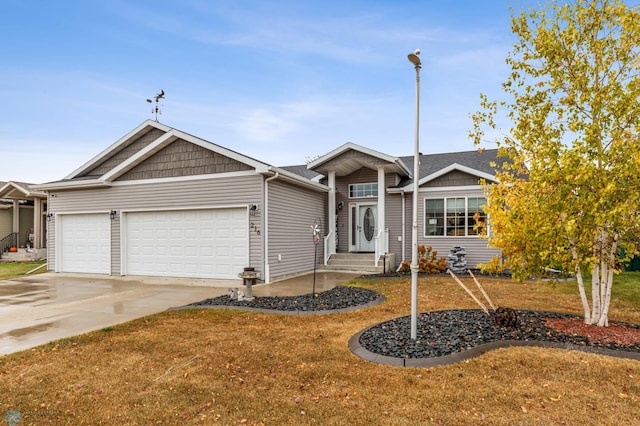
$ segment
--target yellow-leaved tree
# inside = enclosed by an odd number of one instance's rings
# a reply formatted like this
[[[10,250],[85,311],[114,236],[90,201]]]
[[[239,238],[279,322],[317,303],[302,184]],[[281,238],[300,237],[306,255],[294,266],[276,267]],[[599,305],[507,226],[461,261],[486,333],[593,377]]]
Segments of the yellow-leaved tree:
[[[502,154],[512,161],[501,165],[497,176],[499,183],[487,186],[488,196],[487,212],[490,218],[489,244],[501,249],[507,266],[518,279],[543,273],[546,267],[558,268],[575,273],[585,316],[585,323],[607,326],[613,276],[622,269],[622,249],[628,258],[638,253],[637,239],[640,234],[640,84],[640,15],[637,6],[631,7],[619,0],[575,0],[561,4],[553,2],[542,8],[512,15],[512,28],[516,41],[506,60],[512,71],[502,86],[505,97],[501,100],[491,100],[481,94],[481,110],[472,115],[474,125],[471,135],[477,145],[491,132]],[[584,283],[584,277],[591,275],[591,307]],[[499,117],[511,123],[509,130],[498,129]]]

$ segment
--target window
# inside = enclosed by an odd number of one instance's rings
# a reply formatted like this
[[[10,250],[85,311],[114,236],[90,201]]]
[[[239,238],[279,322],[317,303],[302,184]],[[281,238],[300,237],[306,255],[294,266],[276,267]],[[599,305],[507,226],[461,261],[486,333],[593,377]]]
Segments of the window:
[[[454,197],[456,198],[425,199],[425,236],[471,236],[478,235],[478,229],[474,229],[477,220],[486,223],[486,214],[483,210],[487,200],[483,197]]]
[[[440,236],[444,235],[444,199],[427,199],[425,202],[425,219],[426,217],[425,232],[426,236]]]
[[[363,198],[378,197],[378,183],[364,183],[362,184],[353,184],[349,185],[349,198]]]
[[[487,218],[486,214],[483,209],[486,204],[486,198],[468,198],[468,204],[467,227],[467,235],[478,235],[480,229],[474,229],[476,223],[480,223],[487,224]]]

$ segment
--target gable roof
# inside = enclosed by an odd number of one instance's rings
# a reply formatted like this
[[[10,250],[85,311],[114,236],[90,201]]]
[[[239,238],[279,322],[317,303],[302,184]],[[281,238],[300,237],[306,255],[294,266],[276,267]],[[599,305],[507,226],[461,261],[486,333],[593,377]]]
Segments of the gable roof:
[[[411,173],[402,159],[388,155],[372,149],[361,146],[351,142],[347,142],[341,146],[311,162],[307,166],[307,168],[316,172],[321,173],[326,175],[326,166],[331,163],[331,169],[335,171],[337,176],[343,176],[349,174],[363,166],[368,167],[371,163],[369,159],[375,160],[375,163],[384,167],[387,172],[394,172],[398,174],[411,176]],[[353,152],[363,154],[360,156],[347,156],[348,152]]]
[[[47,198],[47,194],[35,189],[33,184],[22,182],[11,181],[7,182],[0,182],[0,199],[24,199],[43,198]]]
[[[278,172],[284,178],[296,183],[311,187],[317,190],[325,191],[326,187],[296,174],[270,165],[237,152],[152,120],[147,120],[138,126],[60,181],[51,182],[37,185],[38,189],[44,190],[101,187],[110,186],[120,178],[126,178],[128,173],[142,165],[153,156],[167,149],[175,143],[183,144],[179,149],[188,145],[196,146],[220,157],[224,157],[241,166],[238,170],[245,171],[252,171],[259,174],[274,175]],[[193,175],[207,174],[195,170]],[[163,175],[162,178],[172,178],[171,174],[167,176]]]
[[[448,173],[456,170],[481,178],[491,181],[495,181],[495,175],[501,162],[507,161],[509,159],[498,157],[498,149],[486,149],[469,151],[420,155],[419,163],[419,170],[420,176],[419,185],[422,185]],[[413,179],[408,178],[401,181],[396,188],[411,192],[413,189]],[[403,161],[413,169],[414,156],[401,157]]]

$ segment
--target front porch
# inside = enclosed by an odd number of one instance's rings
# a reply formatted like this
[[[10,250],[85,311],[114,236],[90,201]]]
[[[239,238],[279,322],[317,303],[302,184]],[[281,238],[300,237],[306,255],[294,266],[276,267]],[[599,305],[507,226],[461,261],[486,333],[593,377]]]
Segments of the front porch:
[[[411,177],[411,172],[402,160],[352,143],[348,143],[308,164],[307,168],[321,175],[321,181],[329,187],[326,218],[328,224],[324,244],[324,253],[325,257],[323,267],[346,270],[361,270],[374,273],[383,272],[395,267],[396,262],[394,250],[389,249],[389,223],[392,219],[404,226],[403,218],[399,216],[388,217],[391,211],[400,212],[389,207],[387,188],[396,185],[405,177]]]
[[[380,255],[377,263],[375,253],[334,253],[328,258],[324,264],[318,266],[318,269],[340,271],[354,271],[361,272],[365,274],[378,274],[393,271],[395,271],[395,253],[388,253],[385,255]]]
[[[0,258],[5,260],[9,257],[18,258],[24,258],[29,261],[34,255],[39,259],[46,258],[46,206],[47,194],[32,189],[30,184],[10,181],[5,183],[0,181]],[[11,252],[12,247],[19,251]]]

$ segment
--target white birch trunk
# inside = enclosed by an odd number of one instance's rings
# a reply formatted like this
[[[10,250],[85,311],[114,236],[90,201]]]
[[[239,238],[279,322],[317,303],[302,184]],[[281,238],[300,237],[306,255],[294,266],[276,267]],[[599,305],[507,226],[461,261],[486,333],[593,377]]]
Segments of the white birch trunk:
[[[601,313],[600,306],[600,277],[601,269],[599,264],[595,263],[592,268],[592,310],[591,315],[588,322],[586,320],[585,323],[589,324],[593,324],[598,322]]]
[[[615,235],[608,254],[609,266],[606,276],[603,276],[604,282],[602,293],[602,302],[603,306],[602,313],[598,322],[598,326],[606,327],[609,325],[608,320],[608,314],[610,305],[612,288],[615,269],[615,264],[617,249],[617,242],[618,236]]]
[[[571,250],[572,256],[574,260],[575,266],[576,278],[583,307],[584,313],[584,320],[585,324],[590,324],[591,318],[589,303],[587,298],[580,266],[576,249],[571,238],[569,239]]]

